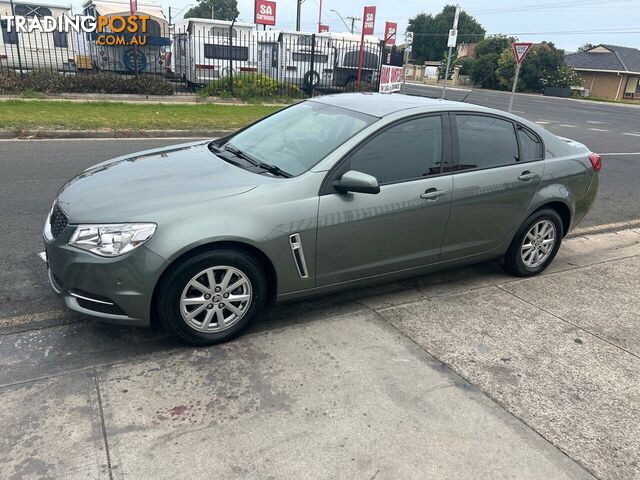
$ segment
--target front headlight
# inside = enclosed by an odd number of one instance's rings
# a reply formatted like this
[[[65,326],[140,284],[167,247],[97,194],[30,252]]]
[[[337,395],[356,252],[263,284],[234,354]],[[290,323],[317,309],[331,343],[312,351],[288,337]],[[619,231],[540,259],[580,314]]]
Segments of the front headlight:
[[[136,224],[83,225],[78,226],[69,241],[69,245],[88,251],[101,256],[112,257],[127,253],[137,248],[147,242],[154,235],[156,228],[156,224],[150,223],[138,223]]]

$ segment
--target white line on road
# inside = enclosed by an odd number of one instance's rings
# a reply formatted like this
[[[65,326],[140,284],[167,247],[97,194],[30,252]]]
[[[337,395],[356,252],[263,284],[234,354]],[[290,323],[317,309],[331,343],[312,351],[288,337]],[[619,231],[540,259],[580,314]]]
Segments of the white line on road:
[[[564,124],[560,124],[559,127],[573,128],[577,128],[577,126],[576,125]]]
[[[541,119],[536,122],[537,123],[561,123],[558,121],[548,120],[544,119]]]
[[[586,123],[593,124],[607,124],[609,123],[597,121],[586,121]]]
[[[605,129],[593,128],[589,128],[590,131],[604,132],[608,132],[611,130]]]
[[[625,132],[627,133],[622,133],[622,135],[624,135],[640,137],[640,133],[635,133]]]
[[[542,125],[545,125],[550,123],[551,122],[543,121],[536,121],[535,123]]]

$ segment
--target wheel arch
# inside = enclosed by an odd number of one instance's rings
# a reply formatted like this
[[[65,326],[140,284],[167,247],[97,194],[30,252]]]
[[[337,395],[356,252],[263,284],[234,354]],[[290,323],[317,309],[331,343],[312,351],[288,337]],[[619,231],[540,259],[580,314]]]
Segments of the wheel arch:
[[[570,208],[565,202],[558,200],[553,200],[545,203],[537,207],[532,213],[532,214],[545,209],[551,209],[555,211],[560,217],[562,221],[563,225],[563,237],[567,235],[571,227],[572,213]]]
[[[222,240],[218,241],[213,241],[194,246],[180,253],[177,257],[173,258],[163,271],[157,281],[153,292],[150,310],[150,324],[154,325],[157,321],[156,307],[157,303],[157,296],[162,284],[170,272],[178,265],[186,260],[203,252],[219,249],[226,249],[240,251],[250,255],[258,261],[266,276],[267,284],[267,303],[270,304],[274,303],[277,293],[277,276],[275,268],[270,258],[260,249],[248,243],[235,240]]]

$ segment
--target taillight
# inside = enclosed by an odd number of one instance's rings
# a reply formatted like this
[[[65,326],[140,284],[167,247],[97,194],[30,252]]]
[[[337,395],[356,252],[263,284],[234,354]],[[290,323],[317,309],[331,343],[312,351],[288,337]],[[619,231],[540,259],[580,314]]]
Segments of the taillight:
[[[598,172],[601,170],[602,165],[601,156],[595,153],[591,153],[589,156],[589,159],[595,171]]]

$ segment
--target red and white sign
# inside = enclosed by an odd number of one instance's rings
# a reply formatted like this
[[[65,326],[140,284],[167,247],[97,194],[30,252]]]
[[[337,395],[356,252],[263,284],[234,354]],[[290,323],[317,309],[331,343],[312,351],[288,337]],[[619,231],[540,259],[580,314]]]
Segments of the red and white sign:
[[[397,23],[393,22],[385,22],[385,29],[384,40],[387,45],[395,45],[397,36]]]
[[[524,58],[530,49],[533,44],[531,43],[513,43],[513,49],[514,53],[517,64],[521,64]]]
[[[329,26],[330,25],[320,24],[319,29],[319,33],[323,33],[328,32],[330,31]]]
[[[381,69],[380,82],[379,92],[384,93],[390,93],[402,90],[401,89],[403,76],[403,68],[401,67],[387,65],[383,65]]]
[[[373,35],[374,33],[375,24],[376,6],[364,6],[363,23],[363,35]]]
[[[264,25],[268,25],[272,26],[276,24],[276,2],[267,0],[255,0],[254,23]]]

